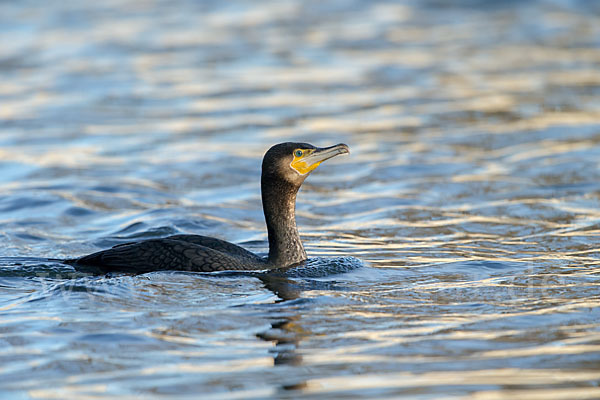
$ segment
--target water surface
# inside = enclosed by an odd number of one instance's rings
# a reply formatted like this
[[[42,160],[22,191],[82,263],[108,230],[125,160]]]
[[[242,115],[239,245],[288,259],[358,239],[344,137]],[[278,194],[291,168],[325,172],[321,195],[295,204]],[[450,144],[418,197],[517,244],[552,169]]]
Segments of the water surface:
[[[592,1],[330,1],[121,1],[5,2],[0,5],[0,303],[0,395],[11,399],[104,398],[231,398],[600,399],[600,8]],[[260,201],[259,181],[261,156],[273,144],[290,139],[325,146],[345,141],[353,153],[324,163],[306,182],[298,197],[298,223],[308,254],[326,264],[329,258],[356,257],[367,265],[349,272],[321,276],[161,273],[89,277],[50,259],[74,257],[127,241],[184,233],[218,236],[264,255],[268,246]]]

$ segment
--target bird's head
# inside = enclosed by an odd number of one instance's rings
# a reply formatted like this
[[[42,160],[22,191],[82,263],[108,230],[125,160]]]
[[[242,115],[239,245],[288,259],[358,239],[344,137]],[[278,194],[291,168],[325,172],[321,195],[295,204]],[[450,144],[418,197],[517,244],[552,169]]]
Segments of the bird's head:
[[[262,170],[263,179],[281,179],[294,185],[299,187],[310,173],[320,165],[324,161],[340,154],[349,154],[349,147],[345,144],[339,144],[332,146],[323,148],[319,148],[307,143],[299,143],[287,142],[275,145],[268,150],[263,159]]]

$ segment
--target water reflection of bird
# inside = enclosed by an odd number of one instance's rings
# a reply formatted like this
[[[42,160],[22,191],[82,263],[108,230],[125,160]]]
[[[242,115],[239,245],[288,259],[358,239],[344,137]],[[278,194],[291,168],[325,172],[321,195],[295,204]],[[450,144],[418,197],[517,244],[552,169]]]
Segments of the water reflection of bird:
[[[262,203],[268,232],[269,252],[267,259],[260,257],[234,244],[215,238],[197,235],[176,235],[163,238],[123,244],[73,260],[67,260],[77,268],[101,272],[119,271],[126,272],[147,272],[157,270],[178,270],[207,272],[225,270],[258,270],[289,266],[306,260],[306,254],[298,233],[295,220],[295,204],[297,192],[308,175],[322,162],[337,155],[349,153],[348,145],[343,144],[322,148],[304,143],[288,143],[277,144],[268,150],[263,159],[261,181]]]

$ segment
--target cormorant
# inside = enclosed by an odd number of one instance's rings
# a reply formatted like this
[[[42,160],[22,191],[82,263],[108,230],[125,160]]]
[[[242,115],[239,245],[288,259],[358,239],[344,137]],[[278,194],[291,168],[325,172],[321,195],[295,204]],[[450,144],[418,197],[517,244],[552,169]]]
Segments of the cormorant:
[[[269,250],[268,257],[263,258],[248,251],[237,245],[215,238],[197,235],[177,235],[161,238],[121,244],[80,258],[66,261],[79,269],[97,271],[104,273],[113,271],[141,273],[159,270],[177,270],[206,272],[228,270],[259,270],[279,268],[301,263],[306,260],[307,256],[297,230],[295,219],[295,203],[298,190],[308,175],[324,161],[337,155],[349,153],[349,147],[343,143],[321,149],[306,143],[294,143],[288,142],[275,145],[268,150],[264,156],[262,164],[261,185],[262,203],[268,232]]]

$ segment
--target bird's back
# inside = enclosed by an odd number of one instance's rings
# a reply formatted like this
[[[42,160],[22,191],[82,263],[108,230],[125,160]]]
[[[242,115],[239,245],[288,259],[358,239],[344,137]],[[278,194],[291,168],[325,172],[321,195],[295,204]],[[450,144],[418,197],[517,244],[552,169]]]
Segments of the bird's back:
[[[159,270],[176,270],[206,272],[229,270],[257,270],[266,268],[266,260],[236,245],[219,239],[196,235],[176,235],[165,238],[145,240],[145,241],[121,244],[109,249],[97,252],[71,261],[73,265],[82,269],[104,273],[109,272],[128,272],[141,273]]]

